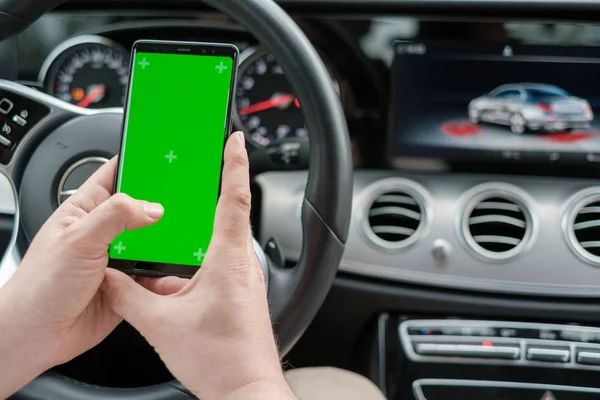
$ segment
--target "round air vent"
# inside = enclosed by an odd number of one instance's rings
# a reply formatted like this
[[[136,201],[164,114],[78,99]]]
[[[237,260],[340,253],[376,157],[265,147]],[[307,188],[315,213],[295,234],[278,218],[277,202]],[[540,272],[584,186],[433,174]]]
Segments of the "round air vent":
[[[531,237],[532,221],[528,209],[515,195],[502,191],[486,191],[473,198],[463,217],[462,227],[464,236],[470,248],[480,255],[492,259],[505,259],[514,256],[520,252]]]
[[[570,207],[571,212],[567,222],[567,234],[569,243],[576,251],[576,253],[585,259],[595,264],[600,265],[600,194],[596,194],[591,196],[586,196],[582,200],[579,195],[574,207]]]
[[[425,220],[425,210],[423,198],[414,188],[402,185],[391,187],[387,184],[385,188],[381,187],[374,195],[372,201],[368,207],[365,222],[367,235],[371,241],[383,248],[392,249],[399,249],[410,245],[417,239]]]

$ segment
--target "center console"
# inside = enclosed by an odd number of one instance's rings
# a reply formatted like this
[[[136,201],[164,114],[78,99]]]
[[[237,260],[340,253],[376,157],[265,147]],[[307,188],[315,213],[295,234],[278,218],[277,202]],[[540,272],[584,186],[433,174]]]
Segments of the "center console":
[[[600,398],[600,389],[596,389],[600,368],[600,328],[579,326],[521,322],[450,319],[409,319],[385,314],[380,316],[378,325],[379,383],[385,390],[389,399],[442,400],[454,399],[469,400],[483,399],[490,400],[583,400]]]

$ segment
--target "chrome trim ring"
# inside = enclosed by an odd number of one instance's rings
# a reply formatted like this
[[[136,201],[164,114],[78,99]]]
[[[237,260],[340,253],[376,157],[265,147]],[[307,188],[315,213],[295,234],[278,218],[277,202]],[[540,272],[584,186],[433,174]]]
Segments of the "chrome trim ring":
[[[94,35],[83,35],[70,38],[64,41],[54,48],[48,55],[42,64],[42,65],[38,74],[38,81],[45,86],[48,72],[50,68],[60,56],[72,48],[84,44],[100,44],[114,49],[123,53],[126,58],[129,56],[129,52],[122,46],[118,43],[102,36]]]
[[[574,254],[583,261],[589,264],[597,267],[600,266],[600,257],[594,255],[589,252],[581,245],[576,236],[574,230],[574,221],[584,207],[594,202],[600,201],[600,187],[591,187],[578,192],[571,197],[567,202],[562,222],[562,230],[566,241],[569,247]]]
[[[512,259],[522,254],[532,246],[537,233],[538,225],[537,220],[532,211],[534,202],[532,198],[523,190],[513,185],[500,182],[491,182],[475,186],[464,194],[461,203],[463,204],[462,209],[457,216],[457,230],[460,241],[468,252],[477,257],[486,261],[494,261],[499,262]],[[485,249],[476,242],[470,232],[469,225],[469,218],[472,212],[479,202],[489,197],[503,197],[514,202],[520,206],[525,217],[526,229],[523,237],[518,245],[509,251],[497,253]]]
[[[388,178],[376,182],[365,188],[357,204],[359,208],[358,217],[360,232],[366,241],[380,249],[387,251],[396,251],[404,249],[412,245],[425,235],[429,228],[432,220],[432,211],[430,207],[432,201],[426,189],[414,181],[401,178]],[[398,242],[392,242],[386,241],[378,237],[373,231],[369,223],[369,212],[375,201],[378,198],[383,194],[392,191],[400,191],[405,192],[414,198],[421,210],[421,219],[419,225],[413,234],[405,240]]]
[[[66,196],[70,196],[75,193],[76,189],[68,190],[64,190],[64,186],[67,180],[74,170],[83,165],[90,163],[96,163],[105,164],[110,160],[104,157],[86,157],[76,162],[69,167],[62,176],[59,182],[57,196],[57,204],[59,205],[64,202],[63,197]]]

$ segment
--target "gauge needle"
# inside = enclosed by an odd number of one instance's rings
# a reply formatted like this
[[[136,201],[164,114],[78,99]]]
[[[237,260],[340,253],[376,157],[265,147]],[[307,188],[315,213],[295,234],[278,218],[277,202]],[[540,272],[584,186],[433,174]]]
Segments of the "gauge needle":
[[[87,107],[99,97],[101,97],[104,93],[105,89],[104,85],[96,85],[77,105],[80,107],[86,108]]]
[[[268,100],[260,102],[244,107],[239,110],[239,114],[242,116],[254,113],[281,106],[288,105],[294,100],[294,96],[289,94],[285,94],[283,95],[275,96]]]

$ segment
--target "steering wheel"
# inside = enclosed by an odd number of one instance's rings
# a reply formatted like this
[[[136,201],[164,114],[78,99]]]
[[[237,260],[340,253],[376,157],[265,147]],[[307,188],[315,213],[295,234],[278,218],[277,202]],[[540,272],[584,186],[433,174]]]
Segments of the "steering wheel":
[[[305,35],[288,14],[272,0],[202,0],[240,23],[273,53],[285,71],[302,104],[309,133],[310,147],[309,173],[302,208],[303,245],[298,264],[286,269],[271,263],[255,242],[255,247],[268,284],[268,297],[282,353],[286,353],[300,337],[314,317],[330,288],[342,256],[349,229],[352,192],[352,165],[350,145],[344,113],[326,67]],[[77,107],[16,83],[0,80],[0,118],[27,110],[25,125],[12,128],[10,144],[0,142],[0,172],[9,179],[15,194],[17,226],[8,249],[0,265],[0,285],[6,282],[18,267],[27,244],[60,202],[59,185],[64,186],[65,173],[87,164],[100,163],[116,154],[119,149],[122,109],[89,110]],[[14,399],[39,400],[43,399],[134,400],[172,400],[194,398],[191,394],[176,381],[140,388],[118,389],[90,385],[49,371],[15,394]],[[0,40],[12,36],[23,29],[64,0],[0,0]]]

